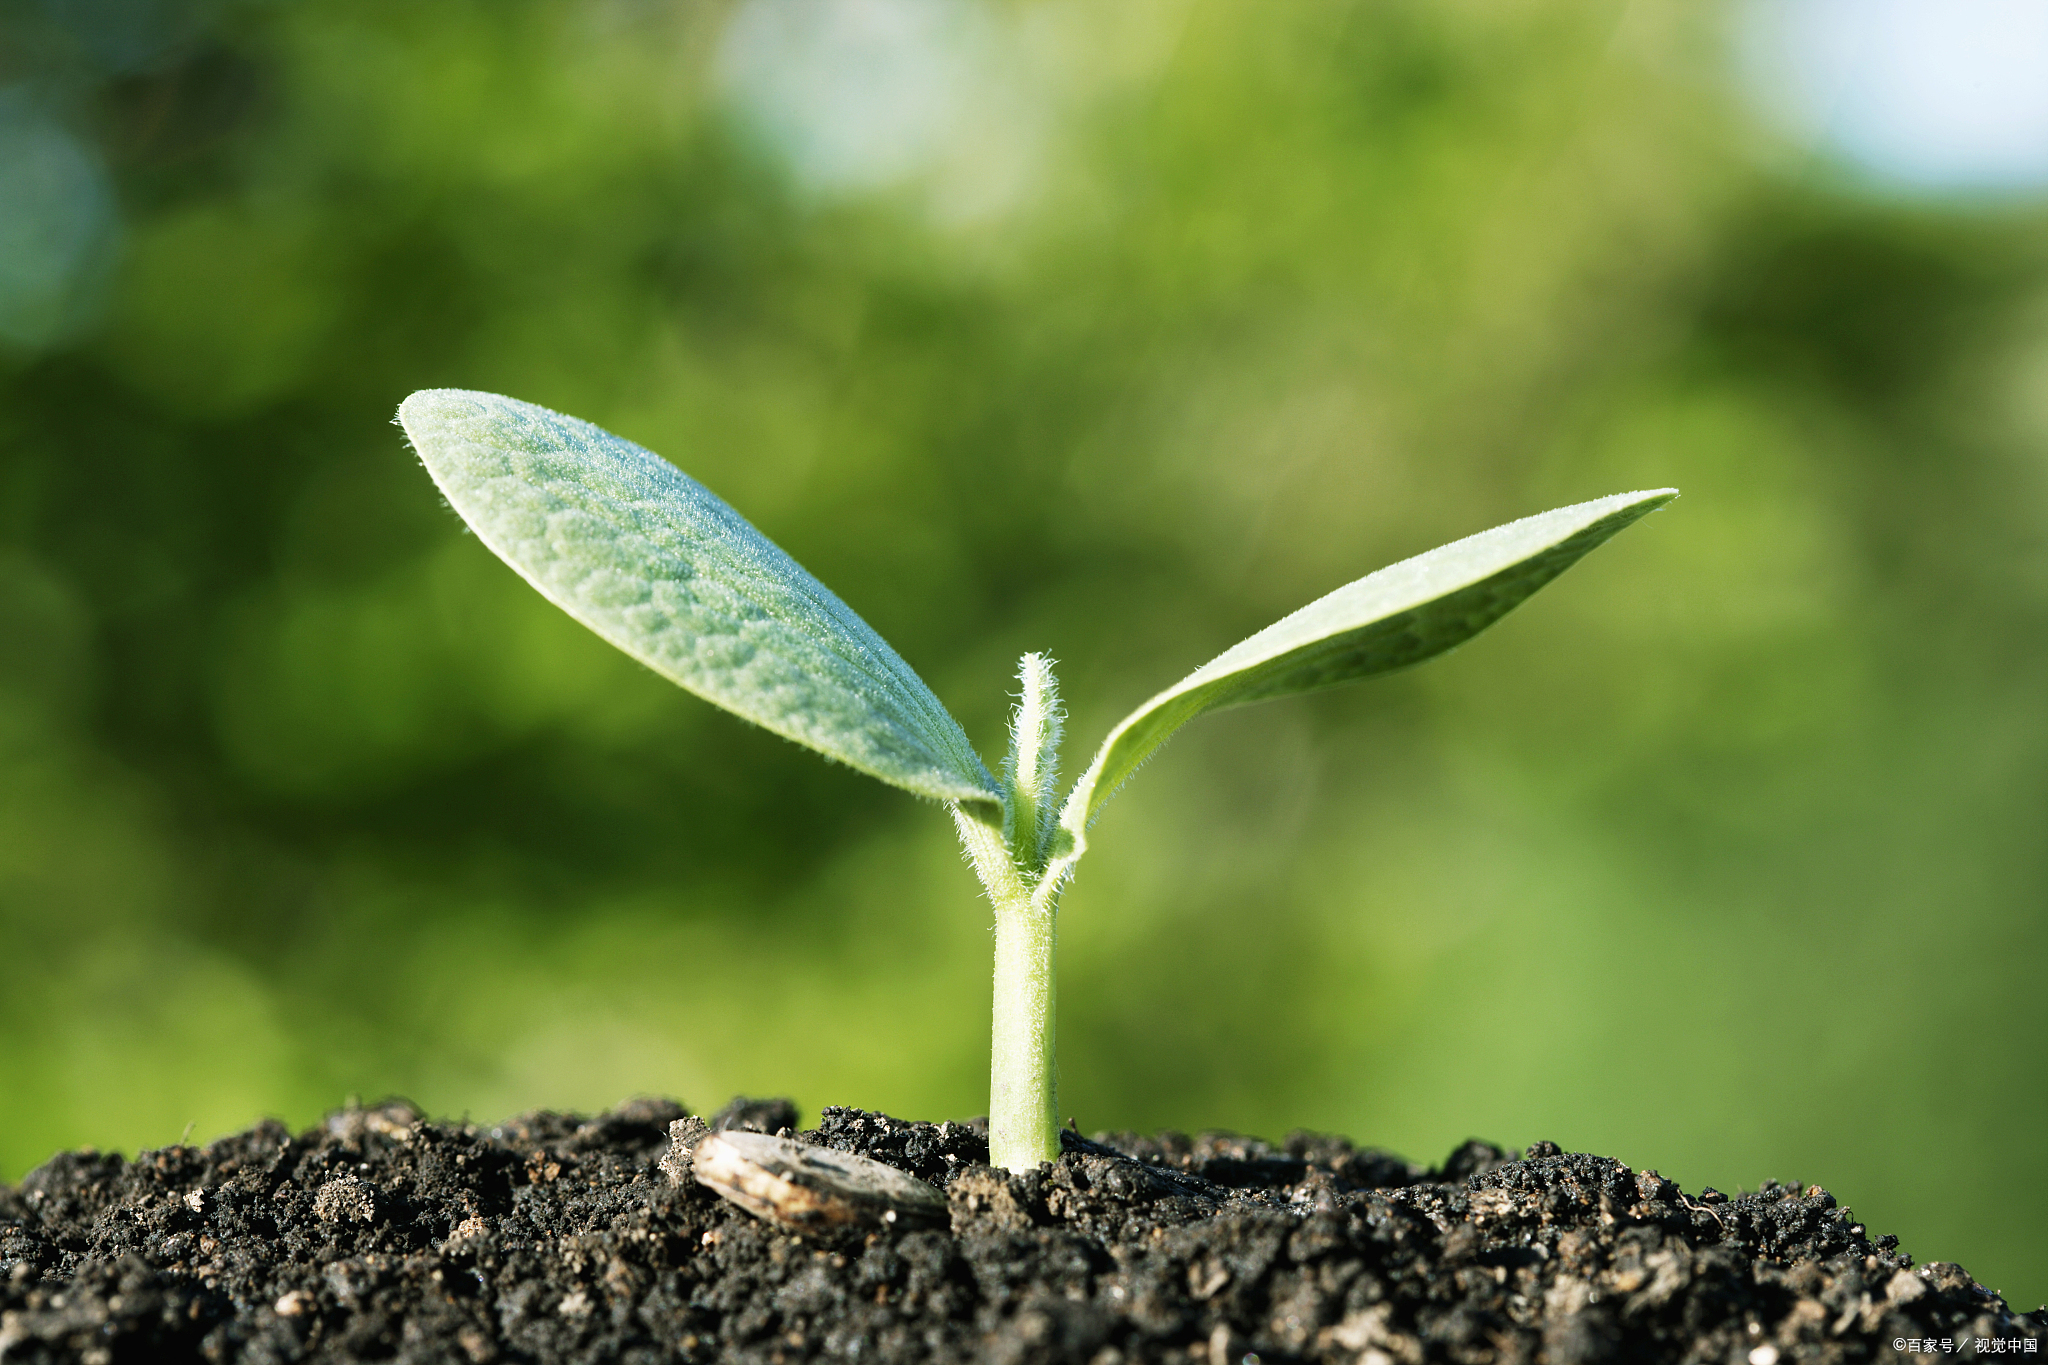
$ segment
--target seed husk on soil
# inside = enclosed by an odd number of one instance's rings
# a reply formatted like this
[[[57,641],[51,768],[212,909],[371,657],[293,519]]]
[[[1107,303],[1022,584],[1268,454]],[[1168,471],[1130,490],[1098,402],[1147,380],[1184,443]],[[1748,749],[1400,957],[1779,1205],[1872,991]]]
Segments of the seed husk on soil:
[[[879,1161],[827,1147],[754,1132],[733,1130],[708,1133],[693,1148],[693,1179],[747,1211],[788,1231],[819,1233],[895,1226],[944,1226],[949,1222],[947,1200],[936,1188]],[[686,1120],[671,1124],[671,1147],[689,1136]]]
[[[1298,1133],[1277,1144],[1225,1134],[1067,1136],[1060,1161],[1021,1177],[990,1169],[979,1123],[910,1123],[834,1107],[795,1142],[877,1162],[943,1197],[944,1223],[817,1221],[799,1233],[762,1219],[701,1182],[705,1144],[720,1131],[737,1149],[796,1125],[788,1101],[738,1101],[705,1122],[666,1100],[638,1100],[591,1118],[537,1112],[493,1127],[428,1121],[403,1102],[344,1110],[296,1137],[274,1121],[199,1148],[180,1144],[135,1156],[65,1152],[0,1193],[0,1362],[241,1361],[693,1362],[906,1361],[1233,1362],[1713,1361],[1762,1365],[1899,1358],[1913,1342],[1938,1355],[2021,1354],[2048,1332],[2048,1312],[2019,1314],[1953,1263],[1919,1265],[1816,1186],[1774,1183],[1732,1198],[1543,1142],[1518,1157],[1475,1141],[1429,1169],[1331,1137]]]

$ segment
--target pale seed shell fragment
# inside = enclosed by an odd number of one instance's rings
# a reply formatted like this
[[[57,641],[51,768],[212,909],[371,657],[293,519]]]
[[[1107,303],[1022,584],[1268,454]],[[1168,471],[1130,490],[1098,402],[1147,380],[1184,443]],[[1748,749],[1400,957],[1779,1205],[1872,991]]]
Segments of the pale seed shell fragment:
[[[869,1158],[759,1133],[726,1130],[706,1135],[696,1146],[690,1170],[696,1181],[757,1216],[794,1232],[825,1232],[868,1226],[933,1227],[948,1223],[947,1199],[926,1183]]]

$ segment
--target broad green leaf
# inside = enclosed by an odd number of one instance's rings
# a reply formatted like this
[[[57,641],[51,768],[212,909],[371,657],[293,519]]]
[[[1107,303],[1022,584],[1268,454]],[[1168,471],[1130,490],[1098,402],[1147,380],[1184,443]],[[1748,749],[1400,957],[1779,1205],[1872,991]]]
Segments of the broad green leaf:
[[[998,789],[956,721],[904,660],[842,601],[724,502],[663,459],[594,425],[507,397],[457,389],[413,393],[399,408],[399,421],[443,494],[484,543],[551,601],[630,656],[696,694],[763,727],[891,784],[941,800],[1000,801]]]
[[[1675,489],[1621,494],[1528,517],[1441,547],[1375,572],[1319,599],[1240,643],[1145,703],[1115,727],[1063,807],[1062,826],[1076,841],[1066,860],[1069,866],[1085,829],[1116,789],[1180,727],[1207,711],[1320,689],[1411,666],[1459,645],[1496,621],[1606,539],[1677,496]]]

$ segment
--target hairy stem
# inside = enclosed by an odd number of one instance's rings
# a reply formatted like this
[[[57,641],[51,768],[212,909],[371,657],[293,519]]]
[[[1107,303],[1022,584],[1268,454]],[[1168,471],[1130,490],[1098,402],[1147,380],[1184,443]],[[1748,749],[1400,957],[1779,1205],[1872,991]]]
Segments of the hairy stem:
[[[1056,1089],[1055,1029],[1056,1015],[1055,957],[1058,894],[1063,877],[1048,881],[1042,876],[1055,829],[1052,812],[1062,720],[1050,659],[1034,652],[1019,661],[1021,692],[1012,720],[1010,750],[1002,766],[1003,805],[1000,814],[982,804],[954,803],[952,810],[961,839],[996,912],[990,1112],[991,1164],[1018,1173],[1057,1159],[1060,1147]]]
[[[957,804],[952,809],[961,840],[994,905],[996,922],[991,1067],[990,1128],[991,1165],[1021,1173],[1058,1158],[1059,1146],[1054,1049],[1056,906],[1036,897],[1017,868],[1001,828],[982,807]]]
[[[994,1167],[1020,1173],[1057,1159],[1060,1149],[1056,1088],[1056,984],[1055,979],[1056,915],[1036,909],[1028,899],[1017,905],[997,908],[990,1111],[990,1161]]]

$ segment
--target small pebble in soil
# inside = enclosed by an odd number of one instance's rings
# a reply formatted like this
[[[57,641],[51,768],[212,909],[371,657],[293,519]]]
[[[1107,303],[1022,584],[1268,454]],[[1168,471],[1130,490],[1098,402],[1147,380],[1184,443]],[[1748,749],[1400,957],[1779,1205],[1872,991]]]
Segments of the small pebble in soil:
[[[1769,1182],[1753,1193],[1688,1195],[1666,1176],[1543,1143],[1518,1156],[1475,1140],[1432,1169],[1311,1133],[1273,1143],[1227,1134],[1064,1134],[1061,1160],[1022,1176],[991,1170],[981,1123],[922,1124],[833,1107],[806,1133],[788,1100],[738,1101],[704,1120],[665,1100],[639,1100],[590,1118],[537,1112],[492,1127],[428,1121],[404,1103],[345,1109],[302,1135],[271,1122],[200,1148],[179,1144],[134,1157],[65,1152],[0,1193],[0,1365],[119,1362],[552,1362],[1045,1361],[1077,1365],[1488,1362],[1724,1362],[1769,1365],[1897,1359],[1909,1341],[1941,1354],[2022,1354],[2048,1332],[2048,1311],[2019,1314],[1954,1263],[1917,1264],[1815,1185]],[[818,1162],[898,1220],[784,1228],[716,1193],[723,1147],[814,1198],[832,1182],[796,1180]]]

